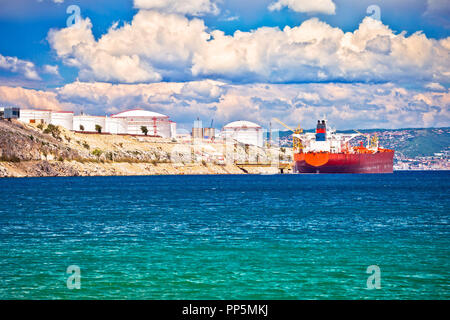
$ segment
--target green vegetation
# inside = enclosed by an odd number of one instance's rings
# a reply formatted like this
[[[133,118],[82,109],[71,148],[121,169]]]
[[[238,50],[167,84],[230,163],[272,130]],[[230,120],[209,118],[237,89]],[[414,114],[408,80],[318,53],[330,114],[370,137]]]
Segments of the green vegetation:
[[[54,138],[59,139],[60,139],[60,136],[61,132],[58,126],[56,126],[52,124],[48,124],[47,128],[43,131],[46,134],[51,134]]]
[[[391,147],[405,156],[413,158],[420,156],[428,156],[442,151],[450,146],[450,133],[441,133],[436,129],[420,129],[406,136],[404,140],[397,140],[394,136],[391,141],[386,141],[385,144],[387,147]]]
[[[101,126],[97,124],[96,126],[95,124],[95,130],[99,133],[103,132],[102,131],[102,126]]]
[[[90,146],[89,145],[85,140],[82,145],[82,146],[88,150],[90,149]]]
[[[97,157],[98,160],[102,154],[103,152],[99,149],[97,148],[93,150],[92,153],[93,155]]]
[[[141,130],[144,135],[147,136],[148,132],[148,130],[146,126],[141,126]]]

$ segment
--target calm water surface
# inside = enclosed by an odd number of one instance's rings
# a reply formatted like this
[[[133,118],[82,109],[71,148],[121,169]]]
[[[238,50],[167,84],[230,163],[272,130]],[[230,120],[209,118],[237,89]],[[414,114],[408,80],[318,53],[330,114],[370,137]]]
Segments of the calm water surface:
[[[293,175],[97,177],[0,179],[0,299],[10,299],[283,299],[450,299],[450,198],[450,172],[400,172],[392,175]],[[381,290],[368,290],[366,268],[375,264],[381,268]],[[69,290],[66,285],[68,275],[66,270],[72,264],[81,268],[81,290]]]

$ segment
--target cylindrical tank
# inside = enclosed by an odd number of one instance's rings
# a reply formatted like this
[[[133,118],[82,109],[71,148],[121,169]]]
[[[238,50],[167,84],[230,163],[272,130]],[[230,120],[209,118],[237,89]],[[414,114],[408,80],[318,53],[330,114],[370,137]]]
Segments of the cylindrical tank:
[[[63,127],[69,130],[73,130],[73,116],[74,118],[73,112],[65,111],[52,111],[51,114],[51,124]]]
[[[214,137],[215,137],[215,128],[204,128],[204,130],[203,135],[205,139],[210,139]]]
[[[203,137],[203,128],[192,128],[192,138],[197,139],[202,139]]]

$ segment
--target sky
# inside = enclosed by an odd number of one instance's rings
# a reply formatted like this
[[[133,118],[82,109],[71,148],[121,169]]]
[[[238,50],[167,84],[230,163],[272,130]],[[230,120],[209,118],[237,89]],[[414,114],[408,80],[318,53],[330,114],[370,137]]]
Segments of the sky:
[[[250,120],[267,128],[275,116],[290,125],[312,128],[318,119],[325,117],[337,129],[376,128],[440,127],[450,126],[450,0],[231,0],[0,0],[0,105],[82,112],[94,115],[105,115],[128,109],[141,108],[169,115],[182,128],[189,129],[197,117],[209,124],[213,118],[216,128],[236,120]]]

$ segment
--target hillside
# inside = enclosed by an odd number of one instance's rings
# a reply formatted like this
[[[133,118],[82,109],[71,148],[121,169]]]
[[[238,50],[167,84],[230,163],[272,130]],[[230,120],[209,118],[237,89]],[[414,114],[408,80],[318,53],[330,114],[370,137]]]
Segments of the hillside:
[[[412,158],[432,156],[436,153],[442,153],[449,149],[450,152],[450,127],[445,128],[420,128],[398,129],[373,129],[367,130],[361,129],[360,132],[364,133],[377,134],[380,140],[380,145],[386,148],[394,149],[398,155],[402,155],[407,158]],[[280,137],[283,146],[292,146],[291,139],[291,131],[280,131]],[[353,145],[359,144],[360,141],[365,141],[365,137],[357,137],[352,142]],[[337,131],[344,133],[353,133],[355,131],[347,130],[345,131]],[[313,130],[307,130],[307,132],[313,132]]]
[[[234,145],[230,151],[221,144],[186,144],[160,138],[99,134],[85,134],[68,131],[60,127],[46,126],[39,127],[14,121],[0,121],[0,177],[51,176],[129,175],[180,174],[236,174],[269,172],[276,173],[278,168],[257,167],[243,170],[232,162],[223,160],[232,156],[237,162],[256,161],[266,162],[279,156],[279,150],[264,150],[253,146]]]

